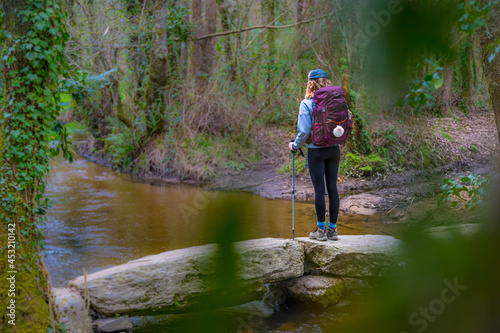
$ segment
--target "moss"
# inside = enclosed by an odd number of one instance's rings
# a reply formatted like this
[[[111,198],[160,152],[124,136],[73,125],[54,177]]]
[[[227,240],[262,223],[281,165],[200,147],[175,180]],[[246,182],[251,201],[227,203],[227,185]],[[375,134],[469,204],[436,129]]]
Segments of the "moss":
[[[49,307],[43,292],[43,287],[46,286],[46,280],[42,272],[39,268],[39,263],[36,257],[30,253],[26,253],[24,247],[17,248],[17,263],[22,262],[24,267],[19,267],[15,276],[16,280],[15,313],[15,326],[8,324],[9,319],[7,316],[7,303],[11,298],[7,297],[9,290],[9,284],[6,283],[9,273],[6,250],[7,244],[7,231],[3,224],[0,231],[0,243],[1,247],[0,254],[0,293],[3,301],[0,310],[0,326],[4,329],[2,332],[10,333],[25,332],[35,333],[42,332],[46,332],[50,322]],[[21,260],[21,256],[28,259]]]
[[[0,307],[0,327],[3,328],[2,332],[9,333],[23,333],[28,332],[32,333],[47,332],[50,322],[49,306],[43,291],[47,285],[46,277],[44,272],[40,267],[40,263],[37,256],[33,255],[31,247],[25,244],[28,242],[18,232],[17,237],[19,241],[16,250],[16,262],[18,265],[15,275],[15,297],[9,297],[10,284],[7,278],[14,274],[7,273],[12,270],[8,265],[8,233],[6,224],[0,225],[0,293],[3,301]],[[13,318],[7,317],[9,311],[7,308],[11,299],[15,299],[15,326],[8,323]],[[1,154],[4,146],[4,138],[0,134],[0,170],[4,165],[4,161]],[[0,213],[4,213],[1,209]]]
[[[337,283],[332,286],[328,288],[326,292],[313,298],[312,301],[326,307],[330,305],[336,304],[339,300],[343,293],[345,288],[344,283]]]
[[[345,287],[344,281],[339,278],[334,280],[338,280],[333,282],[327,282],[320,277],[314,277],[321,279],[310,284],[306,282],[306,285],[299,286],[298,290],[291,291],[296,288],[289,289],[290,296],[300,301],[312,306],[318,306],[327,307],[336,304],[343,294]],[[298,279],[308,279],[312,276],[304,276]],[[329,286],[325,288],[327,284]]]

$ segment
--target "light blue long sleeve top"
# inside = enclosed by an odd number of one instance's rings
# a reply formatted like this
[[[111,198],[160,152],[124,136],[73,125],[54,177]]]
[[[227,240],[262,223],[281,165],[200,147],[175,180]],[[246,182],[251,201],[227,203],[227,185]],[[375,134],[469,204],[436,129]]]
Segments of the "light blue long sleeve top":
[[[314,102],[312,98],[310,99],[305,99],[301,101],[299,111],[297,130],[299,132],[293,144],[293,148],[297,149],[301,148],[306,141],[309,136],[311,132],[312,124],[312,114],[314,107]],[[307,145],[307,148],[325,148],[327,147],[317,146],[311,143]]]

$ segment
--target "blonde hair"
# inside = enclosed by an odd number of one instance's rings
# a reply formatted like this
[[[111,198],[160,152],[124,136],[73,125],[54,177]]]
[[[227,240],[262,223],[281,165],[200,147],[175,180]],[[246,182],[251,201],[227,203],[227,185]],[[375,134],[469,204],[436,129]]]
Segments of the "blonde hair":
[[[307,82],[307,86],[306,90],[305,99],[309,99],[313,97],[314,96],[314,92],[325,86],[332,86],[332,84],[330,80],[326,78],[319,78],[317,79],[312,79]],[[308,75],[309,78],[309,76],[312,71],[310,71]]]

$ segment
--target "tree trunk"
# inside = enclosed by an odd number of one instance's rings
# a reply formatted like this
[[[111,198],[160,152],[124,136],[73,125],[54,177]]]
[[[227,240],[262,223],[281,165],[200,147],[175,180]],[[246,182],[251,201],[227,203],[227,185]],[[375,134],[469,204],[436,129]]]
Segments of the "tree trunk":
[[[275,45],[275,32],[271,29],[267,29],[266,36],[267,60],[266,58],[267,74],[267,87],[271,86],[272,77],[274,61]],[[275,4],[274,0],[262,0],[261,6],[262,8],[262,13],[264,18],[265,24],[269,23],[274,21],[275,13]]]
[[[304,37],[304,32],[305,26],[301,25],[296,28],[294,51],[295,51],[295,55],[301,53],[308,47],[307,44],[303,43]],[[297,2],[295,16],[295,23],[301,22],[308,17],[304,17],[306,3],[304,2],[308,0],[298,0]],[[298,62],[296,62],[297,69],[300,67]]]
[[[235,71],[232,54],[231,41],[231,37],[227,36],[224,40],[224,46],[225,60],[226,64],[229,68],[228,78],[230,82],[234,82],[236,79],[235,75]],[[229,12],[225,0],[216,0],[219,7],[219,11],[221,16],[221,25],[223,31],[227,31],[230,29],[229,20]]]
[[[144,3],[144,0],[143,1],[125,2],[124,4],[131,27],[128,32],[131,47],[128,51],[128,63],[132,70],[134,76],[134,80],[140,85],[145,75],[144,66],[146,58],[146,54],[142,49],[141,43],[145,43],[141,39],[144,27],[140,27],[139,23],[142,19],[142,15],[147,16],[152,14],[148,3]],[[143,14],[143,8],[145,9],[144,12]]]
[[[215,38],[208,38],[204,44],[203,42],[202,49],[203,58],[202,65],[202,70],[206,77],[208,79],[212,70],[214,62],[214,54]],[[205,20],[206,28],[205,32],[207,35],[215,33],[216,29],[217,16],[216,18],[217,11],[216,0],[206,0],[205,13]]]
[[[168,1],[164,0],[156,0],[153,11],[154,17],[152,36],[152,48],[150,56],[150,66],[149,81],[146,88],[145,97],[146,105],[148,109],[146,114],[147,122],[147,129],[149,136],[162,130],[165,124],[164,121],[165,96],[163,94],[165,88],[168,81],[168,58],[167,37]]]
[[[489,58],[500,39],[500,20],[498,20],[500,13],[499,5],[494,7],[488,17],[487,24],[487,28],[482,30],[481,39],[480,39],[482,51],[482,60],[484,71],[488,84],[488,90],[490,97],[491,104],[495,117],[498,133],[499,145],[500,143],[500,54],[497,54],[490,63]],[[489,49],[489,45],[493,45],[493,48]]]
[[[97,72],[102,73],[110,70],[114,67],[108,61],[104,53],[103,47],[101,44],[101,39],[100,34],[96,31],[96,27],[93,14],[90,9],[80,2],[80,6],[86,17],[93,42],[93,47],[97,55]],[[111,84],[111,89],[110,94],[103,92],[103,105],[109,104],[110,106],[112,114],[128,127],[132,127],[132,122],[123,114],[123,107],[119,92],[119,83],[116,72],[109,75],[109,80]],[[99,133],[99,137],[104,137],[107,133],[106,129],[100,127]],[[111,102],[106,104],[106,102],[110,95]],[[109,111],[104,113],[104,117],[110,113]],[[96,121],[100,123],[100,120]]]
[[[183,41],[181,44],[181,78],[185,81],[188,75],[188,43]],[[187,13],[185,20],[185,26],[189,26],[190,25],[190,21],[189,14],[188,15]],[[184,0],[183,3],[189,13],[189,0]]]
[[[443,91],[441,97],[441,102],[443,109],[443,114],[445,114],[446,115],[449,111],[451,104],[451,90],[453,82],[454,73],[453,69],[448,66],[443,69]]]
[[[471,94],[472,84],[471,67],[473,54],[472,50],[472,36],[468,36],[463,43],[461,48],[460,55],[460,97],[458,106],[461,111],[467,113],[470,111],[471,103]]]
[[[199,88],[202,84],[202,78],[201,67],[203,59],[202,48],[202,44],[206,42],[206,40],[194,40],[192,52],[191,57],[191,69],[193,78],[196,85]],[[204,32],[202,20],[202,0],[192,0],[192,19],[193,23],[196,27],[196,37],[202,36]]]
[[[201,40],[195,40],[193,44],[193,49],[191,59],[193,75],[197,89],[202,90],[206,87],[213,66],[214,58],[214,48],[215,38],[206,38]],[[206,0],[205,5],[205,19],[203,23],[202,3],[201,0],[193,0],[192,5],[192,14],[193,22],[196,26],[196,37],[200,37],[209,34],[215,33],[216,29],[216,22],[217,4],[216,0]]]
[[[2,122],[0,129],[0,172],[1,176],[0,187],[0,217],[0,282],[0,326],[3,332],[14,333],[29,332],[38,333],[47,332],[51,325],[49,304],[46,297],[50,294],[48,274],[43,263],[43,256],[38,245],[39,234],[38,225],[38,211],[37,198],[40,194],[38,185],[44,180],[32,175],[32,170],[41,164],[39,150],[48,148],[44,138],[40,133],[40,127],[48,126],[47,119],[33,119],[31,110],[39,107],[34,98],[26,98],[30,95],[40,96],[40,83],[23,84],[21,93],[15,75],[9,75],[15,71],[22,74],[24,70],[35,71],[27,60],[26,54],[29,50],[23,50],[13,41],[27,37],[28,31],[32,31],[32,21],[22,22],[17,13],[28,8],[28,0],[1,0],[0,9],[3,15],[0,19],[3,30],[9,31],[10,36],[2,37],[2,48],[11,49],[10,57],[15,60],[8,63],[2,58],[2,80],[4,84],[5,101],[9,100],[13,103],[3,103],[0,118]],[[29,142],[30,149],[25,149],[22,155],[6,157],[6,152],[12,152],[13,148],[21,149],[18,139],[4,135],[15,131],[21,134],[29,133],[35,140]],[[39,62],[48,71],[53,71],[43,59]],[[24,118],[22,130],[19,127],[19,118]],[[26,103],[23,108],[14,105],[18,103]],[[52,42],[43,40],[48,43],[49,48],[53,47]],[[38,0],[37,5],[45,6]],[[7,259],[14,259],[10,263]]]
[[[299,0],[297,1],[296,12],[296,22],[299,22],[303,20],[304,6],[304,0]]]

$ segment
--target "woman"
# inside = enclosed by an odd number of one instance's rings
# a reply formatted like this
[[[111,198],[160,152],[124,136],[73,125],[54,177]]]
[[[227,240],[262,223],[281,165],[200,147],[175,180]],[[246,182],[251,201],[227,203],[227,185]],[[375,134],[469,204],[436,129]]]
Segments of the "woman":
[[[310,233],[309,238],[322,241],[338,239],[336,226],[339,210],[339,205],[340,201],[336,183],[340,158],[340,149],[338,145],[326,147],[321,147],[310,143],[307,145],[308,151],[307,155],[310,174],[315,193],[315,206],[317,218],[317,227],[314,231]],[[314,102],[313,100],[314,92],[325,86],[332,86],[327,73],[319,68],[309,73],[305,98],[300,105],[297,128],[299,132],[294,142],[289,144],[289,149],[292,151],[301,147],[306,141],[310,135],[312,123],[312,114],[314,107]],[[325,214],[326,209],[325,196],[325,179],[329,198],[329,212],[330,220],[327,228]]]

